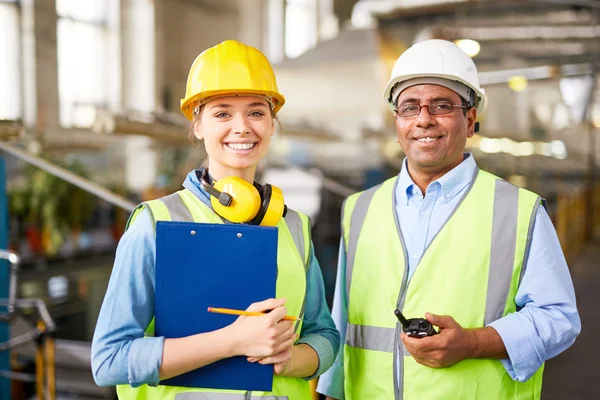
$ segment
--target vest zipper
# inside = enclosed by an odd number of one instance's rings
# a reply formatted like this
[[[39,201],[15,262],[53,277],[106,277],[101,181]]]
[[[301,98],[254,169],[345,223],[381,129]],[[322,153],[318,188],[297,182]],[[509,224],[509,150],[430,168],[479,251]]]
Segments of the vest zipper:
[[[394,396],[396,400],[402,400],[403,396],[404,354],[401,354],[401,343],[399,343],[401,331],[401,326],[399,321],[397,321],[395,331],[394,341],[393,366]],[[394,219],[396,226],[399,239],[403,251],[404,259],[404,271],[399,294],[397,299],[396,308],[401,310],[403,305],[408,283],[408,277],[409,261],[397,214],[394,206],[393,209]],[[398,184],[398,180],[397,180],[392,193],[392,204],[396,205],[396,185]]]

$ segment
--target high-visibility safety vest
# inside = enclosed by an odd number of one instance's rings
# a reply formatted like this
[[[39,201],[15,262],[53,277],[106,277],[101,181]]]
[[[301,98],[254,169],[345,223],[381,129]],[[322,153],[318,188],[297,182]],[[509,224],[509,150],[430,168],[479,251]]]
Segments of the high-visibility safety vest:
[[[477,171],[468,192],[426,249],[411,279],[407,280],[408,258],[395,207],[395,189],[398,178],[393,178],[369,190],[353,195],[346,200],[343,213],[343,234],[347,253],[346,272],[346,291],[348,302],[348,324],[344,348],[345,398],[350,400],[377,399],[413,400],[462,399],[540,399],[543,366],[528,380],[522,383],[512,380],[498,359],[466,359],[446,368],[435,369],[418,364],[404,347],[400,338],[401,326],[393,312],[398,307],[407,318],[423,317],[426,312],[451,316],[464,328],[480,328],[516,310],[515,296],[525,269],[531,234],[540,197],[483,171]]]
[[[276,298],[286,298],[287,315],[303,317],[305,309],[306,275],[310,253],[310,223],[307,216],[289,209],[286,216],[278,224],[278,251],[277,256],[278,272],[276,284]],[[145,385],[135,388],[128,385],[117,385],[118,399],[133,400],[254,400],[311,400],[309,383],[301,378],[274,376],[272,392],[262,392],[232,391],[159,385],[155,387]],[[191,192],[185,189],[159,199],[143,203],[133,212],[128,223],[128,227],[142,210],[148,209],[155,225],[157,221],[177,221],[211,223],[215,224],[223,223],[222,219]],[[146,336],[154,336],[154,318],[146,330]],[[300,334],[303,322],[299,320],[295,327],[296,333]]]

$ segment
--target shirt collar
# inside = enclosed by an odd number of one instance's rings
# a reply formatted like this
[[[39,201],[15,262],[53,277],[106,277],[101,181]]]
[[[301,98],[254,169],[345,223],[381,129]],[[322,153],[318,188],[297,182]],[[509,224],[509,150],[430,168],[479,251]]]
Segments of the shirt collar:
[[[465,153],[465,157],[461,163],[442,177],[431,183],[432,184],[436,183],[440,185],[444,203],[450,201],[467,186],[471,183],[477,169],[477,165],[471,153]],[[396,191],[396,195],[398,199],[405,199],[407,203],[414,195],[423,196],[423,195],[408,173],[407,160],[405,157],[399,176]]]
[[[183,183],[183,187],[193,193],[197,197],[205,204],[210,206],[210,197],[208,193],[202,187],[198,179],[198,175],[196,170],[193,170],[188,173]]]

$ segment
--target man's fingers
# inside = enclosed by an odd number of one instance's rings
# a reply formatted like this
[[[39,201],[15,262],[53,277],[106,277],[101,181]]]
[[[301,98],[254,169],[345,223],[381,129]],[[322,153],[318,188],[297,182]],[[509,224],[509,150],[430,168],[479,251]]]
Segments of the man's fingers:
[[[419,357],[413,357],[417,363],[427,366],[431,366],[429,360],[425,358]]]
[[[452,317],[445,315],[438,315],[430,313],[426,313],[425,316],[428,321],[433,325],[437,326],[443,329],[452,328],[457,326],[456,321]]]
[[[438,351],[440,346],[438,345],[436,335],[427,337],[419,338],[414,338],[410,337],[405,333],[401,333],[401,339],[407,349],[413,357],[417,356],[421,356],[425,355],[434,351]]]

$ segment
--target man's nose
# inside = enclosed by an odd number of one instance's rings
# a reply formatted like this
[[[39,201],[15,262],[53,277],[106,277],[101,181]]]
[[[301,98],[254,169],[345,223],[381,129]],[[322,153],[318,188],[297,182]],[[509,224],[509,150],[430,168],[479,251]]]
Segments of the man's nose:
[[[436,124],[435,123],[435,119],[429,112],[428,106],[427,105],[424,105],[420,106],[420,111],[417,117],[416,125],[420,127],[425,127]]]

